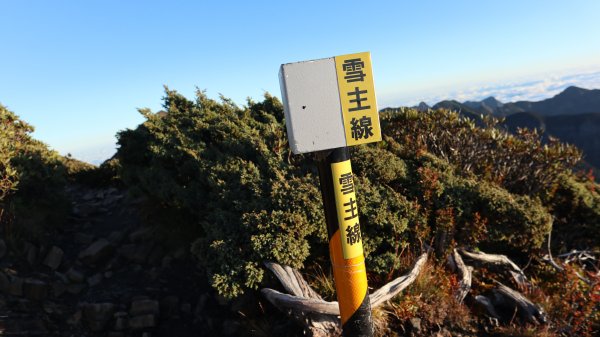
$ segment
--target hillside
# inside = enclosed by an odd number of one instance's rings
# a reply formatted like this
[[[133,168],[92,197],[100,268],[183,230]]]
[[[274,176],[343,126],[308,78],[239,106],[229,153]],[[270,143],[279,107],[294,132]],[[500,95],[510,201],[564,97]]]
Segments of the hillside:
[[[162,112],[140,111],[146,120],[136,128],[120,131],[117,156],[97,169],[58,156],[28,136],[32,129],[5,108],[0,133],[17,147],[2,147],[0,180],[15,183],[0,190],[2,218],[0,246],[0,333],[10,335],[53,336],[307,336],[307,319],[291,317],[265,297],[263,290],[286,291],[265,265],[267,261],[288,266],[327,302],[335,299],[320,192],[314,157],[292,155],[288,146],[281,102],[271,96],[239,108],[229,100],[214,101],[199,91],[193,100],[167,89]],[[553,140],[544,146],[536,133],[508,134],[490,118],[481,126],[449,110],[419,112],[408,108],[381,114],[384,142],[352,148],[354,177],[360,204],[360,218],[370,285],[373,291],[419,267],[409,285],[373,310],[377,336],[449,336],[594,336],[600,327],[600,288],[598,280],[600,229],[600,186],[586,175],[572,173],[580,158],[578,149]],[[46,208],[22,208],[28,201],[43,199],[43,190],[19,189],[20,183],[40,176],[57,180],[47,186],[47,196],[60,195],[68,201],[65,208],[54,208],[56,224],[28,221]],[[490,264],[477,258],[484,252],[496,257],[513,264]],[[516,305],[510,291],[526,299],[529,306]],[[465,272],[473,275],[468,285],[464,281]],[[33,143],[39,156],[29,156]],[[326,316],[335,325],[338,316]],[[461,260],[473,268],[462,268]]]
[[[455,111],[480,123],[480,115],[505,118],[504,124],[510,132],[516,132],[518,128],[535,128],[544,132],[544,139],[547,140],[549,136],[555,137],[563,141],[578,146],[583,152],[585,162],[594,170],[600,168],[600,89],[589,90],[572,86],[551,98],[537,102],[523,101],[508,103],[502,103],[493,97],[489,97],[481,101],[467,101],[463,103],[453,100],[445,100],[434,105],[431,109],[447,109]],[[423,112],[427,109],[419,109]]]
[[[434,105],[433,108],[445,108],[477,115],[492,115],[501,117],[523,112],[534,113],[545,117],[563,115],[574,115],[592,113],[600,113],[600,89],[587,89],[571,86],[553,97],[538,102],[526,101],[503,103],[493,97],[489,97],[481,101],[468,101],[461,103],[454,100],[448,100],[442,101]]]

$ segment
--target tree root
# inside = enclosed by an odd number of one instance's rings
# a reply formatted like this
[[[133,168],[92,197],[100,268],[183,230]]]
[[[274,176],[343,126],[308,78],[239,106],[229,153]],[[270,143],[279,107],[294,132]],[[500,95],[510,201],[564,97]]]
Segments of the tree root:
[[[282,311],[287,313],[303,325],[308,336],[318,337],[325,336],[338,336],[341,332],[338,301],[327,302],[309,286],[300,273],[288,266],[284,266],[268,261],[265,266],[274,273],[289,294],[285,294],[275,290],[267,288],[261,290],[262,294],[276,307]],[[385,285],[370,295],[371,308],[377,308],[397,295],[416,280],[427,260],[427,253],[423,253],[417,260],[412,270],[406,275],[399,277]]]

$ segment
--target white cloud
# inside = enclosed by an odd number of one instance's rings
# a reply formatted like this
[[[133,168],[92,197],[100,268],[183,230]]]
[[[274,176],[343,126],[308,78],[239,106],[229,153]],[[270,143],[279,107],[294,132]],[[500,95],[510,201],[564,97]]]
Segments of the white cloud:
[[[69,153],[75,158],[82,161],[96,165],[99,165],[106,160],[112,157],[116,152],[116,143],[104,143],[76,149],[67,152],[61,151],[61,154],[65,155]]]
[[[461,102],[469,100],[481,100],[491,96],[505,103],[522,100],[537,101],[549,98],[559,93],[569,86],[576,86],[591,89],[596,89],[600,88],[600,69],[582,71],[574,73],[558,73],[545,75],[544,78],[531,78],[512,81],[497,82],[466,86],[462,88],[453,90],[441,88],[437,90],[424,92],[414,92],[404,97],[400,97],[392,98],[393,94],[389,93],[381,101],[387,103],[381,106],[411,106],[423,101],[431,105],[443,100],[449,99],[453,99]]]

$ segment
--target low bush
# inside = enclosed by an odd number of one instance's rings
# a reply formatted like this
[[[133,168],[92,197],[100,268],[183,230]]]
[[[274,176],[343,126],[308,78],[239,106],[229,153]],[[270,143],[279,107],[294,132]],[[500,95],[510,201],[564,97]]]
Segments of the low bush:
[[[56,152],[49,149],[45,144],[32,138],[33,127],[21,120],[4,106],[0,105],[0,219],[4,226],[5,236],[10,237],[25,237],[31,240],[36,240],[39,236],[43,227],[62,223],[66,217],[68,204],[64,191],[66,180],[66,171],[61,156]]]

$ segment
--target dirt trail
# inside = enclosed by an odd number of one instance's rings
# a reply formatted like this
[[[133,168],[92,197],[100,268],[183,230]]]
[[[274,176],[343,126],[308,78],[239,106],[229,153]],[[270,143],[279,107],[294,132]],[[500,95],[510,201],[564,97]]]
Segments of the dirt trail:
[[[127,198],[124,192],[113,188],[101,189],[73,186],[67,191],[73,201],[71,214],[66,224],[58,231],[48,235],[43,244],[38,245],[28,242],[0,257],[0,336],[109,336],[114,337],[137,336],[206,336],[237,335],[238,324],[228,318],[236,316],[209,290],[205,276],[199,274],[187,247],[168,249],[156,241],[151,229],[145,226],[135,211],[134,203]]]

